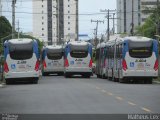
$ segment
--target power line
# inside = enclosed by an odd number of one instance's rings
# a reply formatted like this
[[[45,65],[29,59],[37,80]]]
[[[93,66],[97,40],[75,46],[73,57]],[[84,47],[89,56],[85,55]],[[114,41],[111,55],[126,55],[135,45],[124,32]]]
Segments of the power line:
[[[106,13],[79,13],[78,15],[84,16],[93,15],[104,15]],[[16,11],[15,13],[19,13],[30,14],[49,14],[47,13],[39,13],[27,12],[23,12],[25,11],[21,12]],[[66,13],[68,14],[63,14],[66,15],[75,15],[77,14],[72,14]],[[1,11],[3,12],[7,12],[11,13],[13,11]],[[139,11],[133,11],[133,13],[139,13]],[[130,12],[124,12],[127,13],[132,13],[132,11],[128,11]],[[123,12],[115,12],[118,13],[125,13]],[[55,15],[59,15],[57,14],[52,14]]]

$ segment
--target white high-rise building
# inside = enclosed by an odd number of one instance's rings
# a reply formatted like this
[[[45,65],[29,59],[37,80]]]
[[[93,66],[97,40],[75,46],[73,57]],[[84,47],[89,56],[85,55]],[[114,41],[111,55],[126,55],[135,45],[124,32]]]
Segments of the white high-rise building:
[[[78,0],[41,0],[43,1],[37,0],[35,1],[33,0],[33,34],[34,36],[43,40],[47,43],[48,41],[48,44],[52,44],[56,43],[58,44],[62,44],[64,40],[67,41],[70,39],[74,41],[76,37],[78,32],[78,17],[77,13],[78,5]]]
[[[151,8],[156,7],[157,3],[157,0],[122,0],[117,0],[117,19],[118,17],[117,22],[117,32],[120,33],[124,33],[131,34],[132,22],[132,12],[133,14],[133,21],[134,29],[138,26],[143,24],[146,19],[147,18],[148,18],[150,14],[144,14],[142,11],[146,9],[146,7]],[[133,10],[132,7],[132,1],[133,1]]]
[[[140,0],[133,0],[133,7],[132,4],[132,0],[117,0],[117,19],[118,17],[117,22],[117,33],[126,33],[130,34],[131,33],[132,25],[132,23],[134,27],[135,27],[141,24],[140,6],[141,4],[140,5]],[[132,18],[133,16],[133,20]]]
[[[2,1],[0,0],[0,16],[2,16]]]

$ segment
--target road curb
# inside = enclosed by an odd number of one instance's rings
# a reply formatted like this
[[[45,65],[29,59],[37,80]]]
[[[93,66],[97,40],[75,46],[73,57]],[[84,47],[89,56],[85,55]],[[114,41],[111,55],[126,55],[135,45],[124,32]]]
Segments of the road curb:
[[[153,83],[160,84],[160,82],[158,81],[153,81]]]
[[[1,88],[5,87],[5,83],[1,83],[0,85],[0,89]]]

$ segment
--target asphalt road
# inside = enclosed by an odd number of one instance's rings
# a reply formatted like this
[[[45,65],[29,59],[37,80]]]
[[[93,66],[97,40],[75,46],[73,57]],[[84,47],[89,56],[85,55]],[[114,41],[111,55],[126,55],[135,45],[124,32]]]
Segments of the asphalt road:
[[[160,84],[126,84],[118,83],[110,81],[103,79],[99,79],[94,76],[89,79],[82,78],[78,77],[72,78],[67,78],[67,79],[62,76],[47,76],[40,79],[39,84],[19,83],[11,85],[7,85],[0,89],[0,113],[36,114],[84,114],[82,113],[89,114],[120,114],[143,113],[160,113]]]

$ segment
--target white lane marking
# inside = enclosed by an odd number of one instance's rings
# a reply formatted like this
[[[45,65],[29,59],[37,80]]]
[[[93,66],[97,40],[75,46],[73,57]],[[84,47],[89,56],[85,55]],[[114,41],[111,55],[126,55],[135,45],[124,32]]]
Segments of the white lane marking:
[[[102,88],[96,87],[97,90],[100,90]]]
[[[141,107],[141,109],[147,112],[151,112],[152,111],[144,107]]]
[[[100,90],[104,93],[107,91],[104,90]]]
[[[108,95],[113,96],[113,93],[109,92],[107,92]]]
[[[134,106],[137,105],[132,102],[127,101],[129,102],[127,103],[133,106]]]
[[[122,97],[116,97],[116,99],[120,100],[124,100],[123,99]]]

